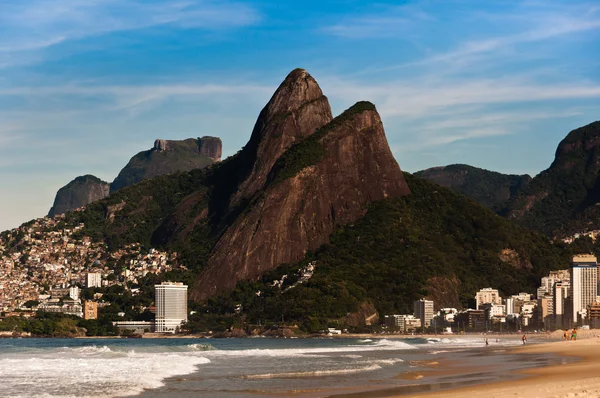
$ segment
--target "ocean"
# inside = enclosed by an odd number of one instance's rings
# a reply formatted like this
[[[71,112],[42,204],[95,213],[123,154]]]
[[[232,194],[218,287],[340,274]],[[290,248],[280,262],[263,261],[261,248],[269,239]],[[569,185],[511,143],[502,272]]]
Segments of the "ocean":
[[[284,338],[208,339],[0,339],[0,383],[3,397],[117,397],[141,395],[145,397],[172,396],[195,396],[233,398],[267,396],[283,396],[314,397],[370,391],[375,387],[400,388],[425,383],[414,374],[439,366],[438,360],[451,360],[465,364],[478,357],[478,369],[470,379],[485,381],[486,360],[492,368],[488,375],[493,378],[500,372],[522,367],[539,365],[540,357],[515,361],[516,356],[507,354],[507,347],[518,345],[519,341],[512,339],[490,340],[490,346],[485,346],[483,337],[465,338],[353,339],[329,338],[304,339]],[[461,383],[470,381],[468,376],[452,377],[443,374],[436,378],[436,385],[444,382]],[[431,384],[432,378],[428,376],[427,383]]]

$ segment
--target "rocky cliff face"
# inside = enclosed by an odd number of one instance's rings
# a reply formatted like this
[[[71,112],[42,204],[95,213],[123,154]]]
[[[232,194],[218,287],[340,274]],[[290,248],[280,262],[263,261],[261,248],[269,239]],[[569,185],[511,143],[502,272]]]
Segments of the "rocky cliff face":
[[[555,159],[549,168],[538,175],[515,197],[510,200],[504,213],[507,217],[517,220],[525,226],[536,229],[552,235],[563,235],[585,230],[600,229],[599,212],[596,205],[600,202],[600,120],[585,126],[571,131],[559,145],[556,152]]]
[[[222,142],[220,138],[216,137],[205,136],[199,139],[199,151],[200,155],[210,158],[217,162],[221,160],[222,152]]]
[[[330,122],[332,118],[331,109],[327,99],[323,94],[315,79],[303,69],[296,69],[289,74],[276,91],[272,98],[261,112],[253,130],[250,140],[246,146],[244,155],[252,160],[248,163],[249,173],[239,187],[231,203],[236,203],[243,199],[248,199],[264,186],[267,180],[267,176],[277,159],[293,144],[312,134],[319,128]]]
[[[511,198],[531,181],[531,177],[527,175],[507,175],[470,166],[461,164],[440,167],[436,167],[417,172],[413,175],[426,179],[439,185],[447,187],[467,196],[475,200],[481,204],[494,210],[499,211],[503,209]]]
[[[110,185],[94,176],[90,175],[84,175],[76,178],[57,192],[53,205],[48,214],[51,217],[68,212],[87,205],[88,204],[104,198],[108,196]]]
[[[271,153],[280,157],[261,159],[240,191],[247,195],[254,192],[245,210],[225,232],[215,246],[207,268],[201,275],[192,293],[193,298],[201,300],[221,291],[232,288],[241,279],[254,279],[283,263],[295,262],[303,258],[308,250],[314,250],[329,240],[329,236],[336,227],[352,222],[364,215],[368,203],[390,197],[399,197],[410,193],[402,173],[389,148],[380,118],[372,103],[359,103],[311,135],[312,125],[308,129],[294,118],[282,126],[294,120],[295,131],[311,136],[281,154],[281,135],[272,130],[273,144],[268,136],[262,139],[262,148],[275,148]],[[312,122],[325,120],[328,115],[318,106],[312,106],[312,114],[304,114],[302,119]],[[295,90],[305,92],[306,85],[298,85],[285,95],[297,98]],[[265,165],[273,165],[267,173]],[[257,190],[266,182],[263,190]]]
[[[202,168],[215,162],[215,158],[221,158],[221,149],[220,140],[213,137],[204,137],[208,138],[203,147],[201,139],[188,139],[181,141],[157,139],[154,143],[153,149],[141,152],[134,156],[124,168],[120,172],[111,185],[111,193],[130,185],[135,184],[143,180],[170,173],[181,171],[187,171],[198,168]],[[202,153],[213,154],[214,157],[206,155]]]

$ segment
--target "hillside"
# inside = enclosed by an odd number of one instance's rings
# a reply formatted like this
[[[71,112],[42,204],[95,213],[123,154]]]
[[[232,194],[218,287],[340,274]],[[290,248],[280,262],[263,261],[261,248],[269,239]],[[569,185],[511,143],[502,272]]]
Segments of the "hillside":
[[[127,186],[135,184],[143,180],[166,174],[182,171],[186,171],[201,168],[220,160],[221,154],[221,140],[215,137],[204,137],[197,139],[188,139],[181,141],[156,139],[153,149],[141,152],[132,157],[128,163],[120,172],[111,185],[110,192],[115,192]]]
[[[536,176],[528,186],[524,187],[518,195],[511,199],[503,213],[510,219],[516,220],[523,225],[554,236],[561,236],[587,230],[600,229],[600,215],[597,204],[600,200],[600,120],[572,131],[559,145],[553,162],[548,169]]]
[[[55,198],[54,203],[48,214],[50,217],[77,209],[95,201],[105,198],[109,195],[110,184],[101,180],[93,175],[85,175],[76,178],[58,191]]]
[[[430,168],[422,171],[416,172],[415,176],[426,179],[437,184],[454,190],[477,201],[479,203],[496,211],[499,211],[504,208],[509,200],[531,181],[531,177],[527,175],[508,175],[462,164],[455,164],[446,166]]]
[[[507,294],[530,291],[549,270],[568,266],[570,247],[552,245],[549,240],[541,235],[523,229],[476,203],[452,191],[405,173],[406,180],[411,190],[411,195],[372,203],[365,217],[334,232],[331,237],[331,242],[310,253],[301,262],[282,266],[264,276],[260,282],[240,282],[234,291],[211,300],[208,306],[210,313],[225,316],[229,322],[239,322],[241,316],[246,323],[255,324],[258,320],[278,322],[282,317],[289,323],[296,323],[306,330],[319,330],[329,325],[350,325],[357,321],[355,316],[367,311],[372,303],[380,315],[395,313],[412,313],[412,302],[425,296],[434,300],[437,307],[459,307],[473,300],[476,291],[482,287],[492,286]],[[310,262],[315,262],[316,270],[309,280],[285,292],[281,292],[298,280],[298,270],[303,268]],[[199,315],[192,320],[201,326],[209,317]],[[236,304],[242,304],[243,312],[239,315],[232,315]],[[282,289],[273,285],[273,281],[280,280],[286,275]]]

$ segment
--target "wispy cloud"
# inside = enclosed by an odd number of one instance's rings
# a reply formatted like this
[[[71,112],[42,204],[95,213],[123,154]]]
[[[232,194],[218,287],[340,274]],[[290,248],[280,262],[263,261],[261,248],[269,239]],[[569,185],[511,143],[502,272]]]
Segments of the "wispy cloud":
[[[391,81],[378,85],[371,85],[354,81],[331,79],[331,83],[324,84],[329,95],[348,100],[370,99],[376,103],[380,112],[386,116],[401,116],[415,118],[441,113],[450,110],[450,114],[456,111],[457,107],[490,105],[497,104],[513,104],[572,99],[600,98],[600,85],[589,82],[551,84],[547,83],[537,83],[517,78],[477,79],[443,81],[436,79],[424,79]]]
[[[351,39],[380,38],[384,38],[397,37],[402,34],[405,35],[409,33],[419,24],[425,22],[433,22],[434,18],[429,14],[412,5],[403,5],[405,6],[385,7],[380,12],[354,17],[350,17],[343,21],[320,29],[327,34]]]
[[[0,0],[0,53],[29,51],[52,46],[65,41],[119,31],[123,31],[170,25],[182,28],[192,28],[217,29],[241,27],[256,23],[261,17],[254,8],[240,2],[201,0],[146,1],[138,0],[36,0],[24,1]]]
[[[412,59],[405,62],[362,70],[355,74],[376,74],[402,69],[421,67],[436,68],[442,73],[457,72],[451,67],[456,67],[459,71],[483,62],[507,62],[515,57],[528,58],[530,54],[521,48],[526,45],[580,35],[591,31],[600,30],[600,8],[596,3],[584,2],[559,3],[550,1],[544,2],[507,2],[501,11],[485,12],[470,6],[454,17],[464,22],[461,28],[460,40],[445,50],[434,50],[423,43],[412,39],[416,32],[421,33],[434,30],[440,35],[447,34],[453,36],[457,27],[456,23],[444,25],[444,21],[431,17],[429,9],[432,3],[421,1],[406,7],[384,9],[376,13],[348,18],[344,21],[322,29],[326,33],[349,38],[365,37],[372,38],[394,38],[411,42],[424,55],[420,58]],[[492,26],[503,25],[499,32],[495,32]],[[441,37],[439,42],[445,41]]]

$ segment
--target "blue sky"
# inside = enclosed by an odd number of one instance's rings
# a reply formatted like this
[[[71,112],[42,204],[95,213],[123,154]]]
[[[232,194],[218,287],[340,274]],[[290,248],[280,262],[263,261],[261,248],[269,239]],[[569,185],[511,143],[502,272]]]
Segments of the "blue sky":
[[[306,69],[318,80],[336,115],[360,99],[374,102],[382,115],[389,143],[402,168],[411,172],[438,165],[463,163],[507,173],[536,174],[550,165],[558,142],[572,129],[600,119],[600,4],[596,1],[376,1],[209,1],[187,0],[162,1],[134,0],[0,0],[0,231],[47,213],[57,190],[78,175],[93,174],[109,182],[136,152],[150,148],[155,138],[174,139],[212,135],[223,138],[225,155],[233,154],[247,142],[258,113],[287,73],[298,66]]]

